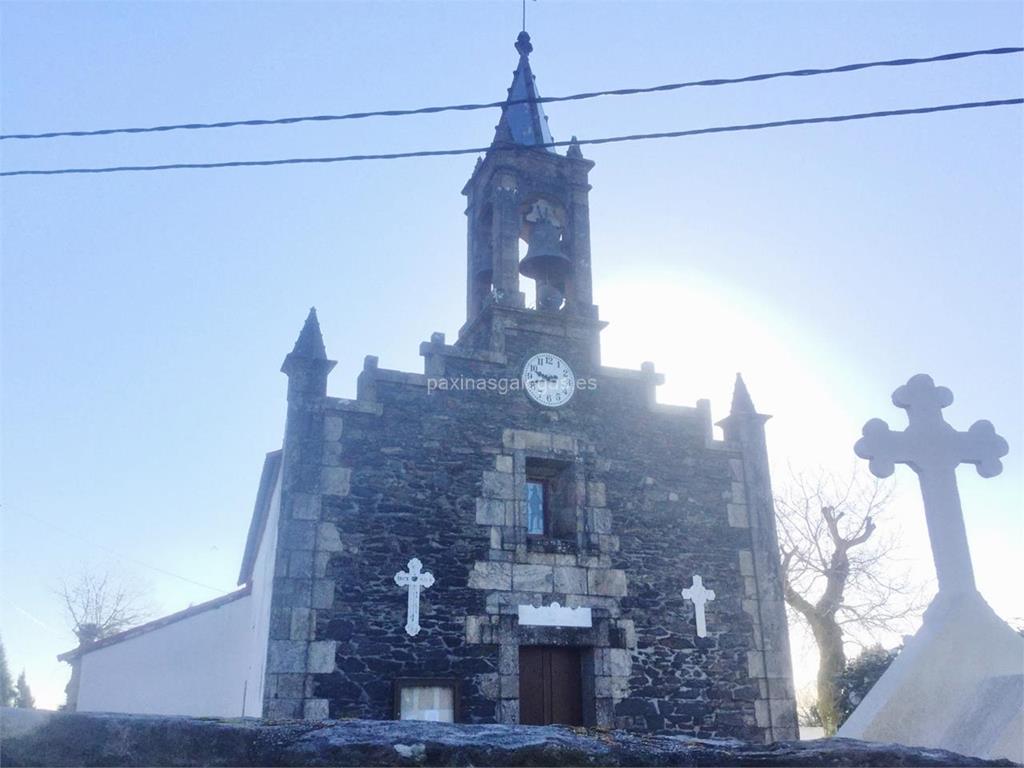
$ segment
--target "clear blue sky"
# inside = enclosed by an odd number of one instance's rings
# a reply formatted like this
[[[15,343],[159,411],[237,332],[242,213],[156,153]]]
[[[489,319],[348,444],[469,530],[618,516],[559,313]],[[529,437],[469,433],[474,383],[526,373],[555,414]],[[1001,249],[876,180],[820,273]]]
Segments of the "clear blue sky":
[[[280,446],[286,381],[278,371],[310,305],[318,306],[329,354],[337,360],[330,393],[351,397],[364,354],[376,354],[384,367],[420,371],[418,344],[436,330],[454,336],[463,319],[465,229],[461,189],[474,164],[470,157],[380,163],[149,174],[9,179],[3,185],[3,459],[0,630],[15,674],[24,665],[43,705],[59,703],[68,670],[53,655],[74,645],[51,590],[62,574],[105,563],[151,585],[157,610],[172,611],[219,594],[163,573],[172,572],[226,591],[234,586],[263,454]],[[1010,108],[584,149],[598,163],[591,176],[595,293],[606,320],[605,363],[632,367],[649,358],[670,376],[661,399],[677,403],[710,396],[716,417],[724,414],[734,371],[743,370],[759,408],[776,416],[769,426],[776,465],[849,467],[860,424],[874,415],[904,425],[889,393],[916,371],[930,372],[958,396],[947,416],[959,429],[987,417],[1012,444],[1004,475],[984,482],[961,469],[961,484],[980,587],[1003,616],[1024,615],[1018,590],[1022,527],[1022,109]],[[430,3],[5,3],[2,7],[2,130],[16,132],[280,116],[503,99],[515,65],[518,1]],[[541,1],[529,5],[534,67],[542,95],[1021,44],[1022,6],[1016,2],[610,3]],[[1024,89],[1019,55],[946,64],[547,106],[556,140],[1021,96]],[[497,113],[477,112],[392,120],[14,143],[3,146],[5,168],[265,158],[474,146],[490,141]],[[923,573],[930,569],[912,475],[904,468],[905,522]]]

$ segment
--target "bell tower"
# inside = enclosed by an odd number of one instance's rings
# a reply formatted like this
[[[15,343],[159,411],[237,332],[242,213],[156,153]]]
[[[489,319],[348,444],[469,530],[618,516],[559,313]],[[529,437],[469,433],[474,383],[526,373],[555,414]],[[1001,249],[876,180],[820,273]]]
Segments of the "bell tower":
[[[462,191],[467,198],[468,239],[467,280],[467,323],[461,336],[493,307],[547,315],[548,320],[558,317],[596,320],[598,310],[593,304],[590,253],[588,174],[594,162],[584,159],[574,137],[565,155],[556,153],[528,58],[534,48],[526,31],[520,33],[515,45],[520,57],[492,144]],[[533,281],[536,301],[527,307],[522,280]]]

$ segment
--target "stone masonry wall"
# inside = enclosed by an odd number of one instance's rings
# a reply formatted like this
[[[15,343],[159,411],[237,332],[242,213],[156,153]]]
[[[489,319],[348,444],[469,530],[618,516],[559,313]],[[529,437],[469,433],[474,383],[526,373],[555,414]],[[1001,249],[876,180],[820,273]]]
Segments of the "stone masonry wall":
[[[568,405],[554,411],[533,405],[522,392],[428,390],[426,376],[382,370],[368,357],[356,401],[325,399],[317,454],[321,477],[315,536],[300,543],[309,550],[312,634],[307,643],[303,696],[320,715],[382,719],[394,717],[394,681],[399,678],[457,679],[461,722],[515,722],[518,716],[518,645],[563,643],[585,648],[585,716],[589,723],[653,732],[766,739],[772,724],[758,713],[766,698],[763,648],[756,638],[758,612],[742,455],[735,447],[711,440],[707,408],[669,408],[653,404],[654,371],[629,372],[597,367],[592,336],[582,333],[556,340],[511,325],[480,334],[501,342],[487,350],[447,345],[438,333],[424,347],[427,372],[436,377],[519,377],[524,359],[542,350],[565,357],[579,377],[594,377],[598,388],[578,391]],[[526,538],[522,467],[528,458],[559,460],[573,472],[576,536],[540,542]],[[552,602],[593,607],[593,628],[519,627],[514,610],[521,604],[546,605]],[[421,595],[420,634],[405,634],[406,593],[392,578],[415,556],[436,579]],[[717,596],[707,607],[708,637],[697,638],[692,605],[679,594],[696,573]],[[333,649],[333,664],[308,663],[313,649]]]

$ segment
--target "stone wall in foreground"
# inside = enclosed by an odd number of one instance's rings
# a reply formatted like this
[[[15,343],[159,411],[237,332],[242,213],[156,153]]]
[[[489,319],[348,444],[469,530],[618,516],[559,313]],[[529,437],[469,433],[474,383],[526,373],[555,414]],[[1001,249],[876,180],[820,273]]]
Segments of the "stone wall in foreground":
[[[458,725],[404,721],[264,721],[199,719],[176,717],[49,713],[29,710],[0,709],[0,761],[5,766],[444,766],[490,765],[495,766],[621,766],[630,765],[685,766],[948,766],[1013,765],[1008,761],[986,761],[943,751],[841,739],[761,745],[729,740],[702,740],[679,737],[644,736],[621,731],[597,731],[550,726]]]

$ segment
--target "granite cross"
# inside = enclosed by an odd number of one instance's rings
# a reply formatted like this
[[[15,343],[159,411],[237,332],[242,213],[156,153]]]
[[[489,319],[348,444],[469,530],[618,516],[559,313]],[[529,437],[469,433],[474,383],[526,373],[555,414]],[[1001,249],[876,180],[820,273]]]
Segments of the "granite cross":
[[[408,571],[401,571],[395,574],[394,579],[398,586],[408,588],[407,619],[405,630],[411,636],[417,635],[421,628],[419,622],[419,605],[420,591],[433,585],[435,580],[431,572],[422,572],[422,562],[414,557],[407,563]]]
[[[907,411],[909,424],[904,432],[892,432],[884,420],[872,419],[863,426],[863,436],[853,447],[859,458],[868,459],[871,472],[881,478],[891,476],[895,463],[906,463],[917,473],[922,493],[928,530],[940,592],[970,592],[976,589],[955,473],[959,463],[973,463],[982,477],[994,477],[1002,471],[1000,458],[1008,452],[1007,442],[996,433],[992,424],[985,420],[976,421],[965,433],[957,431],[943,419],[942,409],[953,403],[953,394],[947,387],[937,387],[929,375],[917,374],[892,394],[892,403]]]
[[[683,598],[691,600],[694,605],[696,620],[697,636],[702,638],[707,636],[705,609],[705,603],[715,600],[715,592],[704,587],[702,581],[702,577],[695,574],[692,578],[692,583],[691,587],[683,589],[681,593]]]

